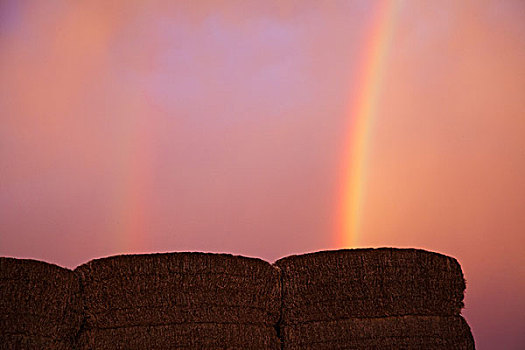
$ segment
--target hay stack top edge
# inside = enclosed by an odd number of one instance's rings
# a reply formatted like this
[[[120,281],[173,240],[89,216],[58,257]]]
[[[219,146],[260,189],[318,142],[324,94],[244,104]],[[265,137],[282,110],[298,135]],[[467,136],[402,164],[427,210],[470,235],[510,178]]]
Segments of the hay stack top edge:
[[[138,254],[130,254],[111,256],[92,260],[79,266],[74,270],[84,276],[96,273],[100,278],[104,275],[121,274],[146,274],[169,273],[197,274],[216,273],[248,275],[260,275],[277,274],[276,269],[268,262],[261,259],[223,253],[181,252],[174,252],[170,253]]]
[[[37,278],[41,276],[49,277],[51,273],[58,276],[70,276],[73,274],[73,270],[54,264],[39,260],[23,258],[5,257],[0,257],[0,275],[4,278],[14,278],[27,277]]]
[[[332,259],[335,260],[348,260],[352,259],[359,260],[370,260],[381,257],[389,256],[393,259],[404,260],[412,258],[427,258],[435,263],[440,263],[452,271],[458,271],[463,278],[461,267],[456,258],[439,253],[422,249],[410,248],[400,248],[382,247],[380,248],[361,248],[349,249],[327,250],[287,256],[277,260],[274,264],[282,268],[295,264],[302,265],[306,262],[315,262],[316,260],[325,261]]]
[[[211,264],[220,269],[239,268],[246,270],[256,269],[262,271],[271,269],[272,264],[259,258],[223,253],[183,252],[169,252],[167,253],[135,254],[128,254],[116,255],[93,259],[76,267],[74,271],[80,272],[88,270],[96,270],[101,266],[110,267],[135,266],[141,270],[146,267],[151,271],[152,267],[160,265],[165,267],[169,266],[176,269],[187,269],[196,263],[202,266]],[[359,248],[353,249],[327,250],[287,256],[277,260],[273,264],[276,268],[283,269],[297,265],[311,264],[318,261],[370,260],[388,254],[393,260],[405,261],[411,258],[425,258],[442,266],[448,270],[457,273],[463,280],[464,278],[460,263],[453,257],[439,253],[416,248]],[[53,270],[59,273],[67,274],[73,270],[51,263],[34,259],[7,257],[0,257],[0,270],[4,276],[13,270],[19,271],[29,269],[46,273]]]

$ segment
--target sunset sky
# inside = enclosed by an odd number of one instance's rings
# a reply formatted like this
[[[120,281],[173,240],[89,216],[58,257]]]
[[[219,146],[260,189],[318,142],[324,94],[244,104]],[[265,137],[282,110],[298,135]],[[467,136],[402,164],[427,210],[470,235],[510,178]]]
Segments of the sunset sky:
[[[226,252],[262,258],[271,262],[286,255],[328,249],[390,246],[423,248],[458,258],[467,281],[465,317],[472,328],[478,349],[524,349],[525,339],[525,3],[521,0],[379,0],[153,1],[134,0],[42,1],[0,0],[0,255],[39,259],[72,268],[91,259],[114,254],[138,252],[197,251]]]

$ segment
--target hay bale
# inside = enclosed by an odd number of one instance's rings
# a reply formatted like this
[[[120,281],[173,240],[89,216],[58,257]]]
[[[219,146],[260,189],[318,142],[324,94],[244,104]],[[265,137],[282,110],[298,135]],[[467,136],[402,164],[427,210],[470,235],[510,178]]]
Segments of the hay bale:
[[[21,334],[2,334],[0,338],[0,350],[14,350],[12,349],[37,350],[45,349],[54,350],[72,350],[72,342],[69,340],[59,340],[51,338],[39,336],[29,336]]]
[[[268,349],[281,349],[280,341],[273,329],[250,324],[204,323],[189,323],[185,324],[174,324],[116,328],[86,330],[81,333],[77,349],[146,349],[166,349],[170,348],[185,349]]]
[[[208,334],[219,334],[214,337],[222,341],[223,347],[266,348],[277,340],[275,327],[280,315],[280,271],[262,260],[222,254],[188,253],[171,253],[165,254],[128,255],[97,259],[75,269],[82,283],[86,321],[81,343],[91,346],[95,340],[98,347],[104,348],[106,340],[109,348],[113,336],[124,342],[147,339],[160,348],[173,342],[185,346],[181,339],[197,340],[198,336],[189,334],[201,334],[205,340]],[[240,328],[245,335],[233,337]],[[227,331],[221,331],[225,326]]]
[[[132,275],[177,273],[190,275],[199,273],[203,274],[208,273],[222,273],[252,277],[254,281],[270,277],[275,274],[269,263],[260,259],[240,256],[235,256],[228,254],[223,254],[192,252],[181,252],[177,253],[167,253],[127,255],[120,255],[93,260],[83,265],[79,266],[76,270],[83,275],[84,279],[92,279],[105,280],[114,278],[118,278]]]
[[[9,348],[31,348],[33,343],[36,347],[55,348],[51,344],[55,344],[58,349],[62,343],[70,343],[79,329],[82,318],[79,302],[80,287],[78,279],[72,271],[55,265],[35,260],[0,257],[0,335],[3,341],[3,345]]]
[[[211,300],[208,304],[199,304],[184,306],[163,305],[148,307],[141,307],[122,309],[113,309],[98,313],[92,311],[87,308],[86,315],[86,323],[89,327],[102,328],[137,326],[147,326],[153,324],[205,323],[215,323],[227,321],[234,323],[241,324],[249,320],[254,324],[264,327],[272,327],[277,321],[272,324],[268,323],[268,314],[266,310],[247,306],[237,305],[227,306],[217,305],[213,305]]]
[[[412,349],[460,349],[469,350],[474,349],[474,341],[469,326],[461,316],[401,316],[397,317],[371,318],[358,318],[330,321],[313,322],[296,325],[284,326],[282,330],[284,349],[288,350],[309,349]]]
[[[124,322],[125,314],[134,317],[142,317],[143,322],[175,322],[187,320],[192,320],[206,322],[219,322],[226,317],[230,318],[247,317],[262,323],[273,324],[278,316],[278,281],[276,271],[271,281],[254,282],[252,276],[232,275],[224,273],[191,275],[170,273],[150,275],[133,275],[105,281],[93,281],[86,283],[84,288],[85,302],[89,306],[86,310],[90,320],[97,320],[97,325],[101,327],[109,326],[107,322]],[[136,322],[131,319],[127,322]],[[158,313],[163,310],[167,312]]]
[[[455,259],[440,254],[414,249],[383,249],[364,249],[329,251],[286,257],[274,263],[282,270],[283,306],[283,323],[288,324],[356,317],[375,317],[409,315],[458,315],[463,306],[463,295],[465,284],[460,265]]]

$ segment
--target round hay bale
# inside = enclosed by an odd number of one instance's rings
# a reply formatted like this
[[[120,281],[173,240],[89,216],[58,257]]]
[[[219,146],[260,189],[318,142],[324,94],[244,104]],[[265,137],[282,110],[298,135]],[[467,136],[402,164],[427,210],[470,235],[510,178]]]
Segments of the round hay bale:
[[[284,326],[282,330],[284,349],[290,350],[303,349],[427,349],[449,349],[474,350],[474,341],[469,326],[461,316],[400,316],[398,317],[370,318],[357,318],[333,321],[311,322],[298,325]]]
[[[185,349],[274,349],[281,349],[280,341],[277,337],[274,329],[270,327],[261,327],[257,325],[245,324],[209,323],[189,323],[185,324],[176,324],[130,327],[99,329],[88,329],[82,332],[77,345],[77,349],[118,349],[122,348],[129,349],[166,349],[170,348]]]
[[[83,289],[87,326],[97,328],[118,327],[185,322],[243,322],[247,320],[264,325],[274,325],[280,317],[280,294],[279,271],[267,262],[257,259],[221,254],[191,253],[166,253],[164,254],[126,255],[94,260],[77,268],[75,271],[80,277]]]
[[[78,279],[72,271],[52,264],[34,260],[0,257],[0,336],[16,343],[5,345],[11,348],[17,348],[16,344],[27,343],[33,340],[38,344],[45,342],[70,342],[79,329],[82,319],[80,307],[80,287]]]
[[[356,317],[375,317],[409,315],[458,315],[463,306],[463,296],[465,284],[460,265],[455,259],[440,254],[414,249],[364,249],[329,251],[286,257],[274,263],[281,269],[282,276],[283,310],[283,322],[288,324]]]

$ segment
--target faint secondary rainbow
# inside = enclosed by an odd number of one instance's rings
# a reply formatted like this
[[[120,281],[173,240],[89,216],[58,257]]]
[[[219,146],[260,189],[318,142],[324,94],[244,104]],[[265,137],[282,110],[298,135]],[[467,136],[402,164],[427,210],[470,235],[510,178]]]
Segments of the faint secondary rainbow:
[[[119,149],[116,150],[115,159],[118,172],[114,196],[115,200],[115,224],[111,229],[114,241],[113,245],[118,251],[123,253],[147,251],[148,228],[150,217],[150,210],[151,202],[149,196],[152,179],[152,166],[151,162],[152,156],[151,146],[152,142],[152,125],[147,116],[152,114],[150,105],[146,96],[128,91],[127,94],[123,94],[119,113],[123,119],[118,142]]]
[[[339,205],[337,236],[339,246],[350,247],[356,246],[360,237],[364,195],[366,184],[366,176],[368,152],[371,130],[378,107],[381,90],[383,74],[387,59],[396,17],[400,0],[380,0],[374,10],[374,16],[369,35],[367,39],[362,63],[358,66],[360,74],[357,93],[351,100],[351,104],[347,115],[350,120],[349,133],[346,137],[348,141],[345,145],[342,176],[343,174],[341,194]]]

